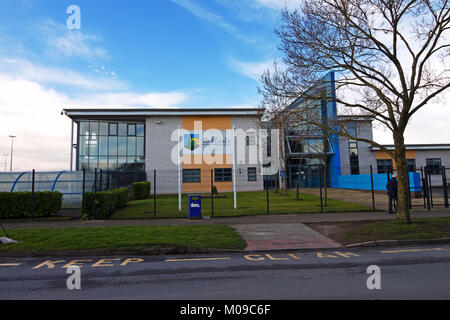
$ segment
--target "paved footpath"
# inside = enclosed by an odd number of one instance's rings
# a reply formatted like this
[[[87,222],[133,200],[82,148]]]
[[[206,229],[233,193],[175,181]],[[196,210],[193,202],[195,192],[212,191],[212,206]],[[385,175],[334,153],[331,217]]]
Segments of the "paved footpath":
[[[222,224],[229,225],[235,229],[247,243],[246,251],[263,250],[318,248],[333,248],[341,245],[305,225],[304,223],[319,222],[336,222],[374,220],[386,220],[395,219],[396,215],[390,215],[385,212],[353,212],[349,213],[329,213],[295,214],[263,215],[232,217],[226,217],[210,219],[160,219],[112,220],[82,221],[78,220],[62,221],[46,221],[11,223],[3,224],[7,230],[26,228],[79,227],[133,226],[158,225],[195,225]],[[450,209],[429,211],[415,210],[411,212],[411,218],[427,218],[450,217]]]

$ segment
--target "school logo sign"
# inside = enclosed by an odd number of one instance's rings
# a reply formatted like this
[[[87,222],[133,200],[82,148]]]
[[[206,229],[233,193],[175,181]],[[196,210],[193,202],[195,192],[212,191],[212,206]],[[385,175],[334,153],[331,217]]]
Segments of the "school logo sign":
[[[200,143],[199,134],[185,134],[184,137],[184,147],[189,150],[192,151],[196,150],[200,146],[199,141]]]

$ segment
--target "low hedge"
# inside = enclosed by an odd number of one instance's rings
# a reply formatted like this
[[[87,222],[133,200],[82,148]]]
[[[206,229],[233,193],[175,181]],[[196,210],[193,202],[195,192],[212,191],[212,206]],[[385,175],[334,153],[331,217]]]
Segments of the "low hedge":
[[[96,218],[105,219],[111,216],[115,209],[125,206],[128,201],[129,193],[129,188],[121,188],[112,190],[99,192],[96,193]],[[87,215],[89,219],[94,218],[94,192],[86,192],[84,196],[83,208],[83,212]]]
[[[0,218],[22,218],[30,216],[31,204],[32,196],[31,192],[0,192]],[[39,191],[34,193],[34,216],[50,216],[60,211],[62,206],[62,200],[63,196],[61,192]]]
[[[151,186],[150,182],[146,181],[142,181],[144,182],[136,182],[132,183],[132,194],[133,200],[142,200],[148,198],[150,191]]]

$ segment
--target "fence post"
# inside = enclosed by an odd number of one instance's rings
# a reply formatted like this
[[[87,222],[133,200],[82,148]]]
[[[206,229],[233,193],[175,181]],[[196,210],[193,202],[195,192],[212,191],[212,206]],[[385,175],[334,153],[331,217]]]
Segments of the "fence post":
[[[32,172],[32,179],[31,202],[31,206],[30,215],[32,221],[33,219],[34,212],[35,198],[35,169],[33,169]]]
[[[370,170],[371,186],[372,202],[372,207],[373,211],[376,211],[375,204],[374,188],[373,173],[373,168],[371,164],[370,166]]]
[[[430,210],[431,210],[430,199],[430,194],[428,180],[428,169],[426,166],[424,169],[424,174],[425,174],[424,178],[426,187],[426,193],[427,209]]]
[[[100,169],[99,184],[99,189],[100,193],[102,191],[103,175],[103,171],[104,170]]]
[[[84,215],[85,193],[85,169],[83,169],[82,172],[83,172],[82,177],[82,205],[81,214]]]
[[[154,178],[153,185],[154,187],[153,204],[154,218],[156,218],[156,170],[154,170]]]
[[[269,177],[267,175],[266,181],[267,179],[266,184],[266,191],[267,207],[267,214],[270,215],[269,199],[269,185],[268,181],[269,182],[267,178]],[[271,177],[273,178],[273,174]]]
[[[428,181],[429,186],[428,191],[429,189],[429,195],[431,203],[431,208],[434,208],[433,197],[432,192],[431,175],[431,170],[427,170],[428,174]]]
[[[447,208],[449,207],[448,198],[447,181],[446,174],[446,170],[445,166],[442,166],[442,176],[443,182],[444,200],[444,204],[445,208]]]
[[[211,216],[214,217],[214,194],[213,187],[214,189],[213,178],[213,169],[211,169]]]
[[[319,169],[319,177],[320,193],[320,198],[321,214],[323,211],[323,205],[322,188],[322,167],[320,164]]]
[[[424,172],[423,167],[420,168],[421,172],[422,188],[423,200],[423,204],[425,210],[426,208],[426,192],[427,192],[426,188],[426,184],[424,176]]]
[[[97,197],[97,168],[95,168],[94,175],[94,220],[96,220],[97,210],[96,195]]]

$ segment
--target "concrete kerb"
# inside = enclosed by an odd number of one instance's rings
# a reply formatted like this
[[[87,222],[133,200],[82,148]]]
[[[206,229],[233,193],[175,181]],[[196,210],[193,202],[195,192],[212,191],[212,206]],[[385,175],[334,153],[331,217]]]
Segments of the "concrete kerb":
[[[346,248],[369,247],[382,246],[389,246],[406,245],[425,244],[446,243],[450,243],[450,238],[436,238],[434,239],[419,239],[397,240],[384,240],[370,241],[345,245]]]

